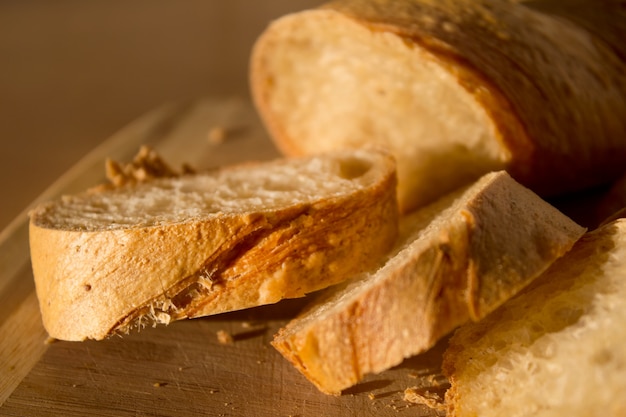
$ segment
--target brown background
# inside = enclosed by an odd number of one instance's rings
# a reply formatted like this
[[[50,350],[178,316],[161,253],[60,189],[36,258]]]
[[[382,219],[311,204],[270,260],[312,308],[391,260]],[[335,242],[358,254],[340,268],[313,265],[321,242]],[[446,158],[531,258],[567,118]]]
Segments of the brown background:
[[[122,1],[100,0],[7,0],[0,3],[0,188],[2,192],[0,203],[0,230],[23,211],[43,190],[91,149],[136,117],[162,104],[210,96],[248,95],[247,72],[249,52],[254,41],[270,20],[289,12],[322,4],[321,0],[130,0]]]

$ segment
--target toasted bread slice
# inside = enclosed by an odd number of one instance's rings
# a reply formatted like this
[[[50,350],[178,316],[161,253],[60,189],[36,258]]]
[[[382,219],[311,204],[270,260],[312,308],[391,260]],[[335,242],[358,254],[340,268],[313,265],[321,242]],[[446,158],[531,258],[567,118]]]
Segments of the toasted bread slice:
[[[258,39],[252,55],[250,72],[252,92],[257,108],[277,145],[287,154],[298,155],[369,143],[384,143],[397,155],[400,208],[408,212],[493,170],[505,169],[518,181],[545,197],[579,190],[617,178],[626,166],[626,108],[625,49],[626,20],[619,2],[545,2],[482,0],[339,0],[318,8],[288,15],[272,23]]]
[[[393,244],[397,234],[397,211],[395,165],[393,158],[385,152],[357,150],[337,152],[319,156],[241,165],[217,171],[137,182],[133,180],[120,187],[108,187],[42,204],[31,212],[30,243],[33,271],[44,324],[51,337],[68,340],[99,339],[149,323],[162,323],[276,302],[284,298],[299,297],[338,282],[377,263]]]
[[[577,242],[574,248],[520,294],[480,322],[461,327],[454,335],[444,356],[443,370],[450,377],[451,387],[445,395],[449,417],[498,416],[535,417],[560,416],[577,417],[626,415],[626,344],[626,235],[626,220],[620,219],[591,232]]]
[[[369,373],[377,373],[398,364],[405,358],[427,350],[456,327],[470,320],[479,320],[511,297],[541,273],[556,259],[565,253],[584,232],[582,228],[505,173],[501,171],[485,175],[473,185],[407,217],[401,229],[402,237],[392,257],[378,270],[328,290],[325,296],[279,331],[272,342],[275,348],[324,393],[337,395]]]

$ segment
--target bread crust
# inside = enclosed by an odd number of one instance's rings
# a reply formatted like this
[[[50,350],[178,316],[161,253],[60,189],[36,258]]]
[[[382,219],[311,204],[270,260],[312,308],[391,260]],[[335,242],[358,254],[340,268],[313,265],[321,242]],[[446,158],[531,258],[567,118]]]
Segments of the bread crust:
[[[292,15],[293,22],[329,18],[356,22],[372,32],[393,34],[408,45],[430,51],[442,67],[446,68],[486,111],[497,130],[495,137],[510,152],[504,167],[516,179],[543,196],[558,195],[605,183],[618,177],[626,163],[626,120],[619,115],[626,113],[626,56],[622,40],[626,35],[625,11],[615,2],[574,1],[561,4],[557,2],[516,2],[489,0],[400,0],[338,0],[318,9]],[[252,59],[251,78],[255,102],[277,144],[286,154],[300,154],[305,151],[301,137],[290,137],[284,128],[284,121],[267,105],[274,85],[267,78],[279,78],[281,73],[267,73],[265,62],[288,36],[286,26],[283,34],[279,21],[259,39]],[[350,120],[334,120],[338,125]],[[385,118],[383,113],[371,117]],[[406,186],[400,178],[400,187]]]
[[[434,204],[439,206],[431,215],[431,222],[424,230],[416,229],[381,269],[348,285],[330,289],[327,294],[277,333],[271,344],[322,392],[335,395],[358,382],[368,373],[377,373],[396,365],[405,358],[427,350],[456,327],[470,320],[480,320],[523,288],[571,248],[574,243],[584,232],[582,228],[515,181],[504,172],[487,175],[455,199],[448,198]]]
[[[277,209],[262,209],[232,214],[224,213],[157,224],[83,230],[50,223],[48,211],[63,203],[58,201],[43,204],[31,213],[30,232],[31,257],[37,292],[44,324],[51,337],[67,340],[100,339],[147,325],[200,316],[276,302],[283,298],[299,297],[338,282],[363,269],[372,266],[392,246],[397,234],[398,209],[395,193],[395,163],[387,153],[371,151],[371,169],[363,175],[371,176],[352,191],[338,194],[321,194],[311,202],[294,201]],[[243,166],[228,168],[232,170],[248,170]],[[352,154],[344,151],[342,158]]]
[[[622,318],[624,314],[623,292],[626,221],[622,219],[608,223],[584,235],[564,257],[558,260],[544,273],[514,298],[483,320],[460,327],[453,335],[445,352],[442,368],[452,385],[445,394],[447,415],[453,417],[482,415],[489,416],[514,415],[525,416],[543,415],[555,416],[622,415],[626,406],[622,393],[626,383],[621,367],[626,356],[623,346]],[[584,385],[586,396],[574,395]]]

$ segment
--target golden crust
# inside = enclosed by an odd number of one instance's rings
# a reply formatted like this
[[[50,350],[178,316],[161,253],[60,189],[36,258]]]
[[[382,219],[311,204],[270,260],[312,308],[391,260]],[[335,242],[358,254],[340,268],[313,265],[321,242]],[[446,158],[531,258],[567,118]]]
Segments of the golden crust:
[[[190,222],[166,226],[104,231],[70,231],[39,226],[32,220],[30,226],[30,243],[33,272],[44,325],[50,336],[64,340],[102,339],[117,331],[125,331],[124,322],[128,316],[139,314],[144,317],[144,324],[164,320],[154,314],[166,310],[158,305],[156,313],[149,310],[158,297],[176,286],[181,280],[194,274],[209,260],[234,247],[238,241],[257,230],[267,227],[267,219],[242,216],[202,222]]]

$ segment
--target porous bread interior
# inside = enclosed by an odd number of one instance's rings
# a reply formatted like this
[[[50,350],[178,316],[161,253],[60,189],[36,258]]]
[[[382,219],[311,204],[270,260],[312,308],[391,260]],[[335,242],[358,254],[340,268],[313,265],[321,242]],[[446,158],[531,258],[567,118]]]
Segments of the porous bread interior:
[[[451,361],[454,395],[446,401],[454,401],[452,416],[460,417],[471,416],[614,416],[626,416],[626,349],[624,343],[626,334],[626,220],[620,220],[587,235],[526,292],[508,303],[481,322],[461,328],[453,338],[449,361]]]
[[[404,209],[417,207],[476,179],[485,173],[503,168],[509,155],[497,137],[496,128],[482,107],[447,68],[429,51],[394,34],[369,28],[331,10],[317,10],[285,17],[268,30],[266,49],[259,47],[259,67],[268,79],[263,96],[271,118],[275,121],[279,144],[288,152],[312,153],[344,146],[356,146],[373,142],[388,145],[398,160],[399,200]]]
[[[276,209],[292,203],[305,204],[319,199],[320,194],[328,198],[356,190],[376,180],[375,155],[364,151],[339,153],[335,158],[319,157],[277,161],[273,163],[243,165],[218,172],[162,179],[100,192],[66,196],[60,201],[52,202],[37,209],[32,217],[37,226],[68,230],[110,230],[133,227],[141,227],[199,219],[220,214],[233,214]]]

